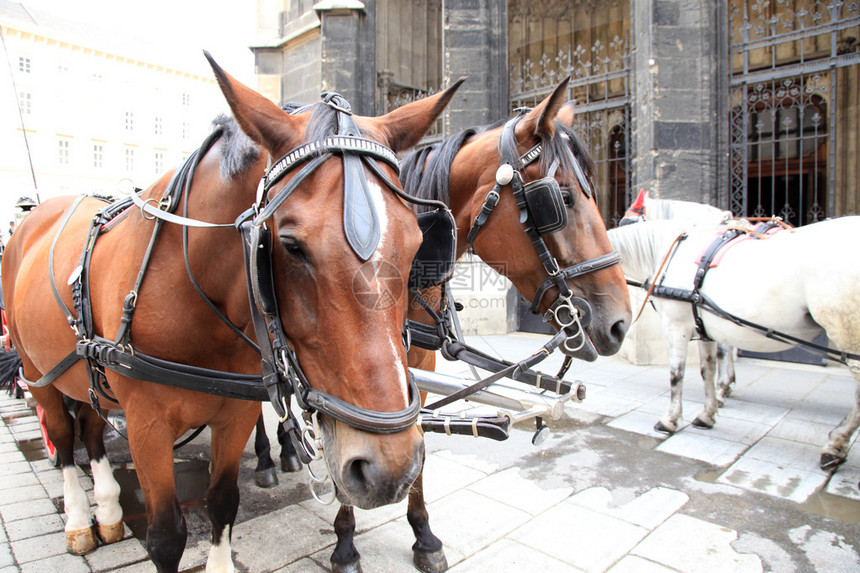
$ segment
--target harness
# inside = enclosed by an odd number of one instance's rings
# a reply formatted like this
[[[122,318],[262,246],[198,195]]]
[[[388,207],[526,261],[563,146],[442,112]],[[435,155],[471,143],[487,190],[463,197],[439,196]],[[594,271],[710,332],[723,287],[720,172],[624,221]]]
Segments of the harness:
[[[186,199],[197,164],[223,132],[218,127],[176,172],[159,201],[141,199],[138,195],[106,207],[94,216],[80,262],[70,278],[76,314],[67,309],[54,282],[53,252],[60,235],[83,197],[77,199],[62,223],[51,246],[49,261],[52,290],[77,337],[75,349],[33,385],[47,386],[80,359],[86,360],[91,385],[89,393],[92,407],[101,414],[99,395],[112,401],[104,374],[105,367],[128,377],[234,399],[271,402],[305,464],[319,455],[299,428],[288,402],[293,394],[308,420],[321,413],[361,430],[376,433],[397,433],[410,427],[419,419],[420,395],[411,372],[408,378],[409,406],[398,412],[380,412],[362,408],[311,387],[288,341],[278,310],[272,267],[271,232],[266,222],[312,172],[335,154],[342,158],[344,174],[344,230],[349,244],[358,257],[367,261],[376,249],[380,238],[379,220],[368,187],[365,168],[369,169],[390,189],[404,199],[433,207],[454,220],[443,203],[414,198],[401,190],[378,165],[380,161],[399,171],[396,154],[384,145],[361,136],[346,100],[337,94],[323,94],[323,102],[337,111],[338,134],[295,148],[270,166],[260,183],[254,205],[229,224],[209,223],[174,214],[183,188]],[[251,315],[257,342],[251,341],[220,312],[216,314],[261,355],[261,376],[218,371],[164,360],[138,352],[131,347],[130,329],[138,293],[163,222],[206,228],[235,226],[242,239]],[[114,341],[94,334],[89,293],[89,268],[96,239],[112,219],[133,203],[139,207],[144,217],[155,219],[153,232],[134,287],[123,303],[123,318]],[[287,174],[296,171],[295,176],[269,200],[268,194]],[[184,245],[189,278],[212,309],[214,305],[197,285],[187,264],[187,236]]]
[[[661,283],[665,277],[665,272],[661,275],[658,270],[658,282],[652,283],[647,280],[641,283],[631,280],[627,281],[629,285],[646,289],[650,296],[691,303],[696,332],[700,339],[706,341],[712,340],[706,333],[700,313],[700,309],[731,322],[736,325],[753,329],[768,338],[780,342],[804,347],[828,359],[847,364],[847,360],[860,360],[860,355],[841,351],[793,336],[739,317],[724,310],[710,297],[701,291],[705,277],[714,259],[720,251],[740,236],[747,235],[762,237],[770,230],[785,225],[781,221],[771,220],[759,225],[753,230],[735,227],[729,228],[712,241],[703,253],[694,276],[692,289],[665,286]],[[673,245],[660,268],[667,267],[677,251],[677,244],[686,238],[686,234],[681,234]]]
[[[530,312],[539,314],[540,305],[547,291],[554,286],[558,288],[558,296],[544,315],[546,321],[556,323],[560,329],[577,328],[576,335],[563,342],[565,348],[572,353],[585,343],[584,327],[589,324],[592,310],[586,300],[574,296],[568,285],[567,280],[619,264],[622,258],[616,251],[561,269],[544,241],[543,236],[563,229],[567,224],[567,213],[560,187],[554,176],[560,162],[554,161],[546,177],[528,183],[524,182],[521,172],[539,157],[542,151],[542,145],[538,144],[521,156],[516,155],[515,127],[524,116],[524,112],[505,123],[499,142],[501,164],[496,173],[496,183],[487,196],[467,235],[470,246],[474,249],[474,240],[493,212],[499,201],[501,190],[509,184],[520,211],[520,221],[539,257],[548,277],[539,287],[530,305]],[[591,198],[591,185],[576,157],[569,148],[565,146],[581,189],[587,197]],[[578,347],[569,347],[570,339],[582,338]]]

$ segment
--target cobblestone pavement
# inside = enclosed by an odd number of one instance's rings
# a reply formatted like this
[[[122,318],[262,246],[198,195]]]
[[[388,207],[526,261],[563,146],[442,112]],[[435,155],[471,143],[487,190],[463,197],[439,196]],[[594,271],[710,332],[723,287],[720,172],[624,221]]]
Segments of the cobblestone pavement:
[[[860,571],[860,448],[854,447],[847,462],[832,475],[818,470],[818,456],[828,431],[849,412],[855,382],[841,366],[815,367],[741,359],[737,363],[738,386],[710,431],[687,426],[668,438],[653,431],[654,422],[668,409],[668,376],[665,367],[640,367],[612,357],[576,364],[568,379],[582,379],[589,389],[584,403],[566,405],[566,417],[549,423],[553,433],[540,447],[530,444],[534,426],[519,424],[505,443],[433,434],[426,437],[425,487],[432,528],[443,541],[452,573],[488,571],[690,572],[713,571]],[[124,540],[80,558],[66,554],[61,507],[62,476],[41,454],[38,421],[27,401],[0,397],[0,572],[154,571],[137,536],[133,518],[141,502],[121,439],[109,446],[126,492],[123,501],[129,523]],[[279,474],[280,484],[267,491],[253,486],[253,443],[249,443],[243,458],[240,485],[243,502],[233,535],[234,560],[238,571],[325,572],[335,538],[331,524],[337,507],[321,505],[310,498],[305,473]],[[358,533],[356,540],[365,572],[411,571],[411,535],[403,503],[371,511],[357,510]],[[182,563],[183,570],[200,570],[208,553],[206,511],[188,501],[189,541]],[[477,347],[508,358],[526,356],[541,346],[545,337],[520,334],[469,339]],[[206,432],[177,454],[177,464],[205,474]],[[688,369],[683,418],[690,421],[701,408],[703,394],[694,369]],[[440,371],[466,376],[461,364],[440,361]],[[553,372],[562,358],[548,358],[544,371]],[[266,408],[270,436],[274,437],[274,413]],[[206,479],[202,483],[188,498],[201,498]],[[83,463],[79,473],[87,480],[88,466]]]

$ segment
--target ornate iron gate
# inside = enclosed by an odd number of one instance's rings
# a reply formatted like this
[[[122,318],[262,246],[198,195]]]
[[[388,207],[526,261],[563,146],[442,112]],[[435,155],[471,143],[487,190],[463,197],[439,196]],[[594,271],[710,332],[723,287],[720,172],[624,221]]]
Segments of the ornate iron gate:
[[[859,212],[860,195],[856,183],[860,158],[856,143],[860,129],[860,53],[857,40],[860,29],[860,8],[857,1],[825,0],[730,0],[730,54],[732,69],[730,84],[730,178],[729,207],[735,214],[750,217],[777,214],[794,225],[802,225],[834,216]]]
[[[617,0],[588,2],[513,0],[508,3],[510,76],[509,80],[511,109],[535,105],[550,93],[560,80],[570,75],[569,99],[577,101],[575,129],[593,155],[598,171],[598,203],[605,221],[611,226],[615,226],[632,199],[630,189],[628,145],[630,138],[630,119],[629,0]]]

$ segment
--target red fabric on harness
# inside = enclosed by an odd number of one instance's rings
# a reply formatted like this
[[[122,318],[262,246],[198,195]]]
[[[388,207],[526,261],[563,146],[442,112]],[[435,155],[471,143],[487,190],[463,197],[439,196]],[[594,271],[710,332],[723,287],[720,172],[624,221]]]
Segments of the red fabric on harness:
[[[115,225],[125,218],[130,212],[133,205],[131,205],[125,209],[106,223],[102,225],[101,232],[107,232],[112,229]]]

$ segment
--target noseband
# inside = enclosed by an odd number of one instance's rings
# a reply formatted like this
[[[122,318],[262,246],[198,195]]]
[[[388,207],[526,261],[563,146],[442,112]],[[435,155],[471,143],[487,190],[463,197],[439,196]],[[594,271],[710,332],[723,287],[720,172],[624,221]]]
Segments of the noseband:
[[[545,314],[545,321],[554,322],[561,329],[578,328],[573,337],[581,337],[580,346],[585,343],[585,333],[581,330],[590,323],[592,312],[589,303],[580,297],[574,297],[566,280],[613,266],[621,261],[620,254],[613,250],[601,256],[561,269],[542,236],[563,229],[567,224],[567,214],[559,185],[553,176],[559,164],[558,160],[553,162],[546,177],[525,184],[521,173],[527,166],[539,158],[542,151],[542,145],[538,144],[521,156],[516,155],[515,127],[525,114],[522,113],[506,122],[499,141],[501,164],[496,173],[496,184],[488,194],[481,209],[468,233],[468,240],[474,251],[473,241],[498,204],[502,188],[510,185],[520,213],[520,222],[538,254],[548,277],[539,287],[530,305],[530,312],[539,314],[540,305],[547,291],[554,286],[558,288],[558,295]],[[579,162],[568,146],[564,146],[575,172],[580,188],[587,198],[592,197],[592,187]],[[579,347],[569,347],[565,340],[565,347],[570,351],[577,351]]]

